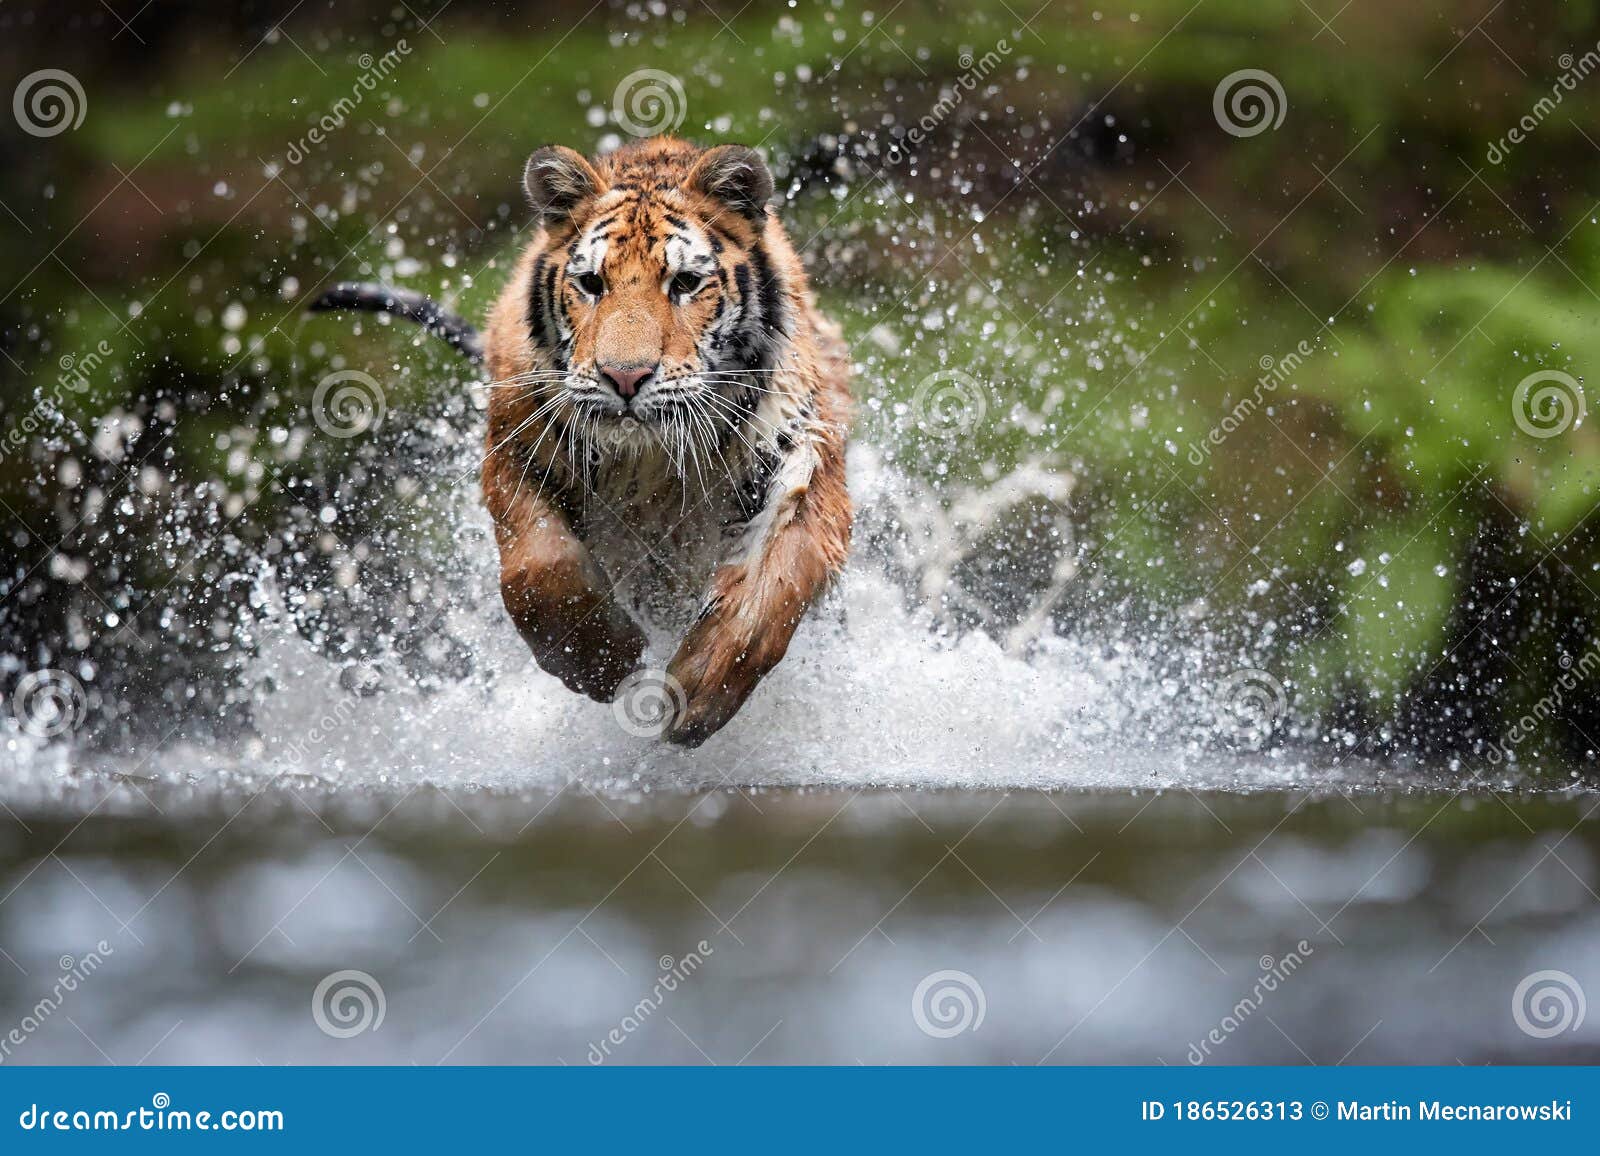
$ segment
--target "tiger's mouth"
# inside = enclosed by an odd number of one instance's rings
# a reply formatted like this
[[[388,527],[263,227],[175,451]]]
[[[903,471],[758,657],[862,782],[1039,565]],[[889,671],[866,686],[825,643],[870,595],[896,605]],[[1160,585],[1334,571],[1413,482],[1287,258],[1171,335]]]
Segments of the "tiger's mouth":
[[[663,451],[688,471],[698,462],[704,470],[722,447],[730,425],[731,405],[709,402],[699,395],[677,390],[665,390],[659,395],[646,391],[631,399],[586,397],[579,405],[572,421],[572,441],[580,453],[594,451],[607,456],[620,455],[625,457],[643,452]]]
[[[632,432],[642,428],[660,424],[670,418],[671,405],[653,404],[647,400],[625,400],[613,398],[602,402],[585,398],[577,407],[578,420],[621,432]]]
[[[638,436],[659,436],[682,417],[681,405],[671,400],[653,402],[648,399],[634,399],[630,402],[614,399],[603,403],[587,402],[579,408],[576,421],[598,432],[602,431],[614,439]]]
[[[706,417],[715,418],[721,411],[717,399],[708,399],[703,396],[706,392],[692,376],[685,375],[660,384],[652,384],[637,394],[627,397],[586,389],[572,397],[576,409],[585,419],[619,424],[630,420],[641,425],[656,425],[673,422],[703,411]]]

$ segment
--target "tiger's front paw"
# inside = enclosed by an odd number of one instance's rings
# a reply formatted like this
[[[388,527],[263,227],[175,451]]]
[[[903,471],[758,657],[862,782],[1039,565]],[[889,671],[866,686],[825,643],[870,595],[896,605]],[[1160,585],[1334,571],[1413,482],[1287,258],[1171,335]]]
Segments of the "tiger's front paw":
[[[602,703],[611,703],[624,679],[639,668],[644,649],[644,641],[641,635],[636,641],[628,640],[611,645],[573,661],[555,659],[548,663],[540,661],[541,667],[559,678],[568,689]]]
[[[667,675],[681,687],[683,702],[664,735],[671,742],[690,748],[697,747],[723,727],[739,710],[760,681],[783,657],[794,628],[792,623],[757,623],[753,628],[745,627],[727,604],[703,617],[683,640],[669,666]]]
[[[692,680],[684,689],[684,704],[663,735],[670,742],[692,749],[700,745],[725,725],[738,711],[759,680],[740,672],[720,675],[710,675],[700,680]]]
[[[639,668],[646,646],[646,639],[636,626],[625,620],[601,623],[592,619],[575,627],[561,625],[545,633],[531,632],[528,640],[539,668],[559,679],[568,689],[603,703],[611,702],[626,677]]]

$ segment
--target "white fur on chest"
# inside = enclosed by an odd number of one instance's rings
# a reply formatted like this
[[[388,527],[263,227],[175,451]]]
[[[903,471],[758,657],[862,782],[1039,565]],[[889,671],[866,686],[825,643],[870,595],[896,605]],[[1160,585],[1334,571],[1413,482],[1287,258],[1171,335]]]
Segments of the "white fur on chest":
[[[719,566],[759,558],[763,543],[792,511],[794,497],[805,490],[818,458],[800,419],[797,392],[776,378],[751,418],[717,450],[700,447],[675,459],[660,443],[645,439],[639,430],[623,427],[603,448],[580,503],[584,542],[612,586],[617,600],[636,618],[654,643],[664,643],[690,625],[706,595],[712,575]],[[780,456],[776,470],[765,486],[760,510],[743,510],[736,488],[753,469],[753,448],[775,455],[779,433],[788,429],[799,442]]]
[[[715,570],[738,544],[744,524],[736,496],[726,477],[705,476],[704,484],[691,472],[687,482],[664,465],[646,457],[637,461],[608,463],[597,472],[583,512],[584,538],[590,552],[611,583],[617,600],[653,635],[679,634],[693,618]]]

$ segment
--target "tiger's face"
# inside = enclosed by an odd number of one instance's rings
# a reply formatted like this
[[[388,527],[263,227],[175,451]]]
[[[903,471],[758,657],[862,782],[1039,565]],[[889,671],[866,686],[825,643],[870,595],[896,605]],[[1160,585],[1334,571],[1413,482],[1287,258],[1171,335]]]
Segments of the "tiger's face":
[[[544,222],[548,243],[531,268],[527,318],[531,339],[556,372],[557,405],[591,443],[616,446],[650,440],[677,445],[747,419],[765,391],[773,351],[787,328],[784,292],[765,240],[771,174],[754,151],[732,145],[701,151],[681,141],[655,140],[632,146],[593,165],[571,149],[546,148],[531,156],[525,175],[526,190]]]

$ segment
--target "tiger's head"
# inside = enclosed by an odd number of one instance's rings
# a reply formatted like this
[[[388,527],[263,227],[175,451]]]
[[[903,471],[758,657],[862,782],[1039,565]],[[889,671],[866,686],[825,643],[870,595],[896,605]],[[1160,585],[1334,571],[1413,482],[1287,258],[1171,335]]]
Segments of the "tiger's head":
[[[754,149],[729,145],[704,150],[668,137],[634,144],[593,162],[567,147],[546,147],[529,157],[524,185],[545,232],[529,272],[526,325],[556,411],[581,424],[587,440],[616,446],[697,436],[694,430],[733,426],[756,411],[791,323],[784,267],[794,258],[765,205],[774,192],[770,171]]]

